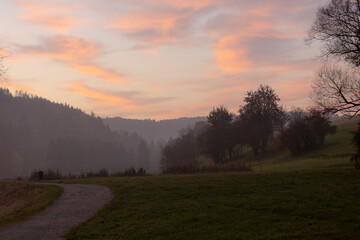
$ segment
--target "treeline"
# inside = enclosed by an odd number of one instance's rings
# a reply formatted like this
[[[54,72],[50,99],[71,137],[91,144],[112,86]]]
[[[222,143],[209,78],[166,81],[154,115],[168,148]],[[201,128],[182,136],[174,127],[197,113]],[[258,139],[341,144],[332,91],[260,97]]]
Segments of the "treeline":
[[[29,175],[32,170],[49,168],[58,169],[65,174],[70,172],[75,174],[84,171],[96,171],[102,168],[106,168],[112,171],[120,171],[131,167],[138,168],[143,168],[150,172],[158,169],[158,162],[161,147],[152,142],[149,143],[134,133],[112,131],[101,119],[93,114],[89,115],[68,105],[54,103],[42,98],[17,91],[13,96],[8,89],[0,89],[0,177],[8,177]]]
[[[293,155],[299,155],[316,149],[322,146],[326,135],[335,133],[336,127],[331,125],[326,115],[313,109],[306,111],[300,109],[296,109],[291,112],[286,112],[284,108],[278,104],[280,100],[278,96],[271,87],[260,85],[257,91],[248,91],[244,100],[245,105],[240,108],[237,115],[230,112],[226,107],[222,106],[213,109],[209,114],[206,122],[199,122],[192,128],[183,129],[177,138],[169,142],[163,149],[161,159],[161,163],[164,169],[184,168],[202,165],[201,162],[202,157],[210,158],[216,164],[225,164],[242,156],[244,148],[250,148],[255,155],[262,154],[268,150],[268,145],[270,141],[274,141],[279,150],[285,149],[289,149]]]
[[[104,118],[103,120],[112,130],[121,132],[125,130],[136,133],[140,136],[144,138],[149,141],[154,141],[164,143],[170,138],[174,138],[178,135],[178,131],[188,126],[194,127],[195,123],[201,121],[205,121],[206,117],[181,118],[175,119],[159,120],[159,121],[148,119],[143,120],[133,119],[128,119],[117,117],[112,118]]]

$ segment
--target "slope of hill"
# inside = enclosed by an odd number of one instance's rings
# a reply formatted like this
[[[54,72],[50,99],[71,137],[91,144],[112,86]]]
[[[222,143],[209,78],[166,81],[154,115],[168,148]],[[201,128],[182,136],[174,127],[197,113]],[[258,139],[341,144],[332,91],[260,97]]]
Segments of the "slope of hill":
[[[115,171],[122,170],[129,167],[143,167],[149,169],[153,157],[160,154],[156,146],[147,144],[143,139],[134,133],[114,132],[103,123],[102,119],[88,115],[80,110],[66,105],[54,103],[44,99],[24,93],[18,93],[14,96],[6,89],[0,89],[0,178],[29,175],[32,170],[48,168],[59,169],[63,174],[72,173],[78,173],[82,171],[96,171],[103,167]]]
[[[170,137],[174,138],[178,136],[178,131],[189,126],[192,127],[196,122],[203,121],[207,121],[207,117],[182,118],[156,121],[154,120],[146,120],[128,119],[117,117],[113,118],[105,118],[104,121],[112,130],[117,131],[124,131],[135,132],[140,136],[150,141],[152,140],[157,141],[161,139],[167,141]]]
[[[259,164],[259,160],[249,153],[242,159],[252,163],[254,171],[243,173],[225,173],[178,175],[167,175],[150,177],[89,179],[74,181],[83,183],[100,184],[108,186],[113,190],[115,197],[112,202],[89,221],[76,227],[66,236],[70,239],[102,238],[107,239],[190,239],[219,239],[359,239],[360,211],[360,176],[349,159],[354,150],[351,144],[352,132],[356,127],[356,120],[344,121],[338,123],[338,131],[335,135],[327,137],[324,147],[318,151],[294,158],[287,152],[270,152],[262,158],[262,171]]]

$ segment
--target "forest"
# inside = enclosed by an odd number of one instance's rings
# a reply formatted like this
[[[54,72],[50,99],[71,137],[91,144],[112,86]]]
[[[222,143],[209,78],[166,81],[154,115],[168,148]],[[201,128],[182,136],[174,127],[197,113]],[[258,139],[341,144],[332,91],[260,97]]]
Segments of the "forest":
[[[18,91],[13,94],[7,89],[1,88],[0,93],[0,177],[28,176],[36,169],[48,169],[58,170],[63,174],[77,174],[84,172],[97,171],[102,168],[106,168],[111,172],[124,170],[128,168],[143,168],[150,172],[158,170],[158,161],[160,153],[160,147],[153,142],[149,143],[135,133],[123,131],[113,131],[105,124],[101,118],[94,115],[85,114],[82,110],[74,108],[66,104],[58,104],[30,94]]]

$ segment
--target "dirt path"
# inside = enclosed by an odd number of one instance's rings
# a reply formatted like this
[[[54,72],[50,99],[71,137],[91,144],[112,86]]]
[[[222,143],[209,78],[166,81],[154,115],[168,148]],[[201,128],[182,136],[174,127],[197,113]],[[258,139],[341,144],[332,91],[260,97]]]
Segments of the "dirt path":
[[[96,211],[100,209],[113,198],[111,191],[106,187],[95,185],[71,184],[53,184],[63,188],[64,190],[63,194],[52,204],[46,208],[43,212],[33,216],[22,222],[4,228],[0,228],[0,240],[41,240],[62,239],[61,237],[70,229],[74,226],[86,221],[94,215]]]

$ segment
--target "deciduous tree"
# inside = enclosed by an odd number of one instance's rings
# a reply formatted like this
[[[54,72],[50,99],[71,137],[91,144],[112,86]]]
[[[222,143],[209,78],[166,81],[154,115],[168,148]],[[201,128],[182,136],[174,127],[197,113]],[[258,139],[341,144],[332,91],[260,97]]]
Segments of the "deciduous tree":
[[[332,57],[341,58],[355,66],[360,66],[360,0],[332,0],[326,5],[319,8],[314,22],[310,30],[306,41],[310,43],[314,41],[319,41],[323,43],[322,52],[322,57]]]
[[[249,91],[244,101],[246,103],[243,107],[239,109],[239,121],[241,121],[247,141],[253,150],[255,154],[266,151],[268,141],[273,134],[276,129],[280,129],[284,123],[283,121],[285,113],[282,107],[278,103],[280,100],[278,96],[275,92],[270,86],[265,85],[260,85],[257,91]]]

